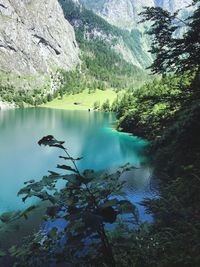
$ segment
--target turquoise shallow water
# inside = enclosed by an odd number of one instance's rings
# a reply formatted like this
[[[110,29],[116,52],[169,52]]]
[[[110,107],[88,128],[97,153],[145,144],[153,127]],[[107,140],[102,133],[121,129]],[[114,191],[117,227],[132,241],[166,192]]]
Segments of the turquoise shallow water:
[[[24,208],[25,206],[16,194],[23,185],[24,181],[32,179],[39,179],[44,175],[46,175],[48,170],[55,170],[55,167],[60,161],[57,157],[61,152],[54,148],[41,147],[37,144],[38,140],[45,135],[52,134],[59,140],[65,140],[67,147],[72,155],[76,157],[83,156],[83,160],[78,163],[81,170],[88,168],[99,170],[109,169],[114,170],[117,166],[122,165],[128,162],[139,168],[123,177],[127,182],[126,190],[130,199],[137,202],[150,194],[149,188],[151,169],[146,162],[143,152],[146,145],[146,141],[128,135],[111,130],[116,120],[114,113],[108,113],[77,111],[70,111],[36,108],[23,109],[0,111],[0,213],[17,209]],[[144,210],[140,209],[141,215],[144,216]]]

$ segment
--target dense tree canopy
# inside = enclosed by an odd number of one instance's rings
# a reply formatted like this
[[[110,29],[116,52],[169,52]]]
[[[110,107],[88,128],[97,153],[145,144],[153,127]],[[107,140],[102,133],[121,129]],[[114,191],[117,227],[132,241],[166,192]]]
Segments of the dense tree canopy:
[[[200,52],[200,35],[199,31],[200,25],[200,8],[197,2],[199,2],[198,0],[193,3],[195,11],[191,16],[185,19],[180,19],[179,11],[173,14],[169,12],[158,7],[154,8],[150,7],[145,8],[145,9],[141,14],[143,17],[142,21],[150,21],[152,24],[152,26],[148,33],[153,37],[151,49],[151,53],[155,54],[155,59],[153,63],[150,68],[152,69],[153,73],[159,73],[163,74],[169,71],[182,72],[190,70],[199,69],[200,64],[200,60],[199,56]],[[184,25],[186,33],[177,35],[177,30]]]
[[[200,193],[200,145],[199,141],[200,129],[200,104],[199,91],[200,87],[199,76],[200,63],[199,59],[200,47],[200,37],[199,33],[200,23],[200,7],[197,5],[193,14],[187,19],[181,22],[178,13],[172,14],[159,8],[148,8],[143,12],[144,20],[149,20],[152,24],[149,34],[153,35],[151,52],[156,56],[151,68],[153,73],[164,74],[162,78],[144,86],[136,91],[130,91],[114,103],[112,109],[117,112],[119,119],[119,129],[144,137],[152,141],[151,151],[154,156],[153,160],[155,165],[154,177],[158,185],[159,195],[157,199],[146,199],[143,203],[149,212],[154,214],[154,222],[150,231],[153,239],[159,244],[158,248],[153,249],[153,253],[149,252],[148,264],[142,255],[143,262],[141,266],[156,267],[200,267],[199,246],[200,227],[199,223],[200,219],[199,199]],[[177,21],[185,25],[185,35],[176,35],[178,28]],[[194,4],[199,4],[197,0]]]

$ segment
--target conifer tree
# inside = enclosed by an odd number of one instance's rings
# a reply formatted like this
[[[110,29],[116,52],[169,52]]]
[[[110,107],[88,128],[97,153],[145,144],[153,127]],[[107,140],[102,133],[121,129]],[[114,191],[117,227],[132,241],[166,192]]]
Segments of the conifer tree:
[[[200,34],[199,30],[200,26],[200,11],[199,0],[195,0],[193,3],[194,7],[196,4],[195,10],[192,15],[184,20],[180,19],[179,10],[173,14],[159,7],[154,8],[152,7],[147,7],[141,14],[143,17],[142,22],[147,21],[151,22],[152,26],[148,33],[149,35],[153,36],[152,41],[151,48],[150,52],[154,54],[155,58],[154,62],[150,67],[153,73],[164,74],[168,72],[176,72],[181,73],[187,71],[191,71],[198,70],[199,73],[200,60],[199,56],[200,52]],[[177,29],[182,26],[186,27],[186,31],[184,35],[177,37],[176,33]],[[179,25],[181,21],[182,25]]]

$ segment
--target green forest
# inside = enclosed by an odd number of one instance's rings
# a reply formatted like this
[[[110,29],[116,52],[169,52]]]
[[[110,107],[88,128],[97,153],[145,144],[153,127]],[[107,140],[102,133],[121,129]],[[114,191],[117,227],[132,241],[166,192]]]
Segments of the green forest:
[[[17,194],[25,202],[35,197],[43,203],[49,202],[42,217],[42,223],[55,222],[61,219],[67,223],[61,232],[55,224],[46,235],[42,230],[24,238],[22,246],[12,246],[8,251],[0,250],[0,258],[9,256],[15,259],[14,267],[139,267],[200,267],[200,56],[200,0],[193,0],[195,9],[189,18],[180,21],[179,12],[171,13],[159,7],[146,7],[141,14],[141,22],[148,22],[151,26],[147,34],[151,41],[152,64],[146,71],[128,63],[103,40],[99,38],[85,38],[85,28],[92,34],[94,28],[100,28],[104,33],[113,35],[111,42],[115,42],[115,38],[120,35],[132,46],[131,40],[136,38],[137,32],[127,32],[112,26],[89,10],[79,8],[70,1],[62,1],[64,15],[70,22],[74,22],[77,42],[81,49],[81,65],[69,73],[59,68],[60,87],[53,95],[34,91],[30,92],[16,91],[11,87],[0,86],[0,95],[3,100],[16,103],[21,107],[27,104],[37,106],[59,96],[78,93],[87,88],[91,91],[111,89],[124,92],[111,104],[107,101],[99,108],[98,98],[94,104],[94,110],[100,109],[105,112],[115,112],[117,119],[116,130],[147,140],[148,144],[145,153],[151,156],[151,163],[154,167],[153,174],[153,181],[156,185],[156,197],[143,199],[141,204],[145,209],[146,213],[152,216],[152,222],[143,222],[140,218],[137,205],[128,200],[123,190],[124,182],[119,179],[124,173],[138,167],[126,164],[111,173],[79,169],[78,164],[84,158],[75,158],[68,147],[68,143],[50,134],[39,140],[37,144],[45,149],[57,149],[60,153],[57,168],[39,180],[28,180]],[[7,225],[15,220],[28,219],[29,215],[37,209],[37,205],[31,205],[25,210],[0,215],[0,220]],[[175,34],[183,25],[186,31],[180,36]],[[65,186],[61,188],[55,186],[60,182],[64,182]],[[132,50],[141,49],[133,46]],[[74,21],[79,21],[78,26]]]

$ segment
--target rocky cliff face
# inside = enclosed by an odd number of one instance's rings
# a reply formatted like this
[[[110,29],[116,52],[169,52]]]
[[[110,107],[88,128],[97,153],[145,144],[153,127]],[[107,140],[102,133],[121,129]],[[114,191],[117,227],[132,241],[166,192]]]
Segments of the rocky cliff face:
[[[106,1],[102,9],[98,11],[98,14],[108,21],[112,24],[122,28],[130,29],[137,28],[137,24],[139,20],[139,16],[138,14],[142,11],[142,7],[145,6],[153,6],[154,4],[154,0],[139,0],[141,1],[135,0],[125,0],[121,1],[117,0],[110,0]]]
[[[135,0],[92,0],[97,3],[96,5],[92,4],[90,0],[80,0],[86,7],[91,9],[110,23],[116,26],[130,30],[138,28],[139,14],[144,6],[159,6],[172,12],[185,7],[192,3],[192,0]]]
[[[62,9],[57,0],[0,0],[0,70],[3,71],[25,75],[34,75],[40,73],[48,73],[58,68],[62,68],[67,70],[76,66],[79,62],[78,51],[78,47],[76,42],[73,27],[65,20]]]
[[[155,6],[159,6],[170,11],[170,12],[174,12],[178,10],[186,7],[192,3],[192,0],[155,0]]]

